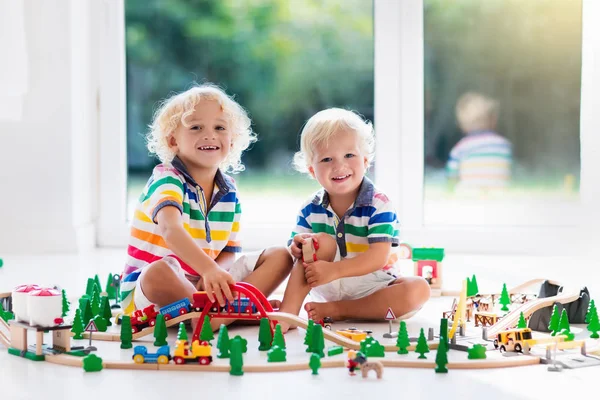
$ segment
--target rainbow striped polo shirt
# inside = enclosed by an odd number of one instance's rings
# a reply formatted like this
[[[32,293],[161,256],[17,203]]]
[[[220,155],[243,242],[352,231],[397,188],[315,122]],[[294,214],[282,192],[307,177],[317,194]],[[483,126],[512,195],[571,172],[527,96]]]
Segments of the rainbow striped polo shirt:
[[[512,145],[507,139],[492,131],[471,132],[459,141],[450,152],[450,156],[446,167],[448,178],[459,178],[459,187],[464,188],[478,188],[493,189],[506,187],[510,181],[511,177],[512,153]]]
[[[288,242],[288,246],[292,243],[293,237],[300,233],[326,233],[332,236],[336,241],[342,258],[353,258],[368,250],[371,243],[388,242],[392,243],[392,252],[386,264],[381,269],[396,278],[399,274],[396,264],[398,256],[395,248],[399,245],[399,224],[396,213],[392,204],[385,194],[378,191],[370,180],[365,175],[354,204],[348,209],[342,218],[338,217],[330,206],[328,193],[323,189],[317,192],[314,197],[303,205],[297,217],[296,226]]]
[[[203,190],[193,179],[180,159],[176,157],[171,164],[161,164],[156,166],[139,199],[132,219],[127,258],[121,285],[121,296],[125,313],[131,312],[134,308],[133,295],[137,280],[143,268],[149,264],[173,253],[167,246],[162,237],[155,219],[157,214],[163,207],[170,206],[176,207],[182,214],[184,227],[198,245],[210,258],[215,259],[222,251],[233,252],[241,252],[241,245],[237,238],[241,213],[241,208],[233,179],[217,170],[212,200],[208,203],[205,198]],[[183,262],[182,267],[186,273],[198,276],[197,272]]]

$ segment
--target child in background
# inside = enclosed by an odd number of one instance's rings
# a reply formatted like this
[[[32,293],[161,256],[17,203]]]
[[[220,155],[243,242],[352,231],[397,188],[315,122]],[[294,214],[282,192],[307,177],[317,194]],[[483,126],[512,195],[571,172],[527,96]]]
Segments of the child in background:
[[[498,117],[498,103],[492,99],[477,93],[469,92],[460,97],[456,105],[456,114],[459,126],[465,135],[451,150],[446,169],[451,188],[458,190],[479,191],[488,192],[497,189],[503,189],[507,187],[511,179],[512,149],[511,143],[505,138],[496,133],[496,129]]]
[[[236,259],[242,248],[238,236],[240,226],[241,206],[234,180],[222,171],[242,172],[241,154],[256,138],[250,127],[251,122],[243,108],[217,87],[205,83],[173,96],[164,102],[155,115],[148,137],[148,150],[158,156],[162,163],[156,166],[140,197],[133,217],[126,264],[121,287],[124,313],[129,314],[136,309],[142,309],[152,304],[161,307],[186,297],[191,300],[194,292],[204,289],[211,301],[217,300],[222,307],[226,299],[234,301],[229,285],[241,280],[251,283],[268,296],[288,275],[293,264],[286,247],[267,249],[261,252],[249,253]]]
[[[329,317],[335,320],[351,319],[383,319],[389,306],[397,316],[404,316],[419,309],[430,297],[430,287],[420,276],[399,278],[395,250],[399,243],[398,222],[394,208],[388,198],[374,186],[365,174],[374,157],[374,135],[371,125],[351,111],[334,108],[319,112],[309,119],[301,134],[301,149],[294,158],[296,169],[309,173],[323,187],[303,205],[298,215],[296,227],[289,242],[289,249],[296,261],[291,273],[281,306],[280,311],[298,314],[305,298],[309,292],[320,301],[306,303],[305,308],[310,318],[316,321]],[[316,260],[302,260],[302,246],[312,240],[317,243]],[[287,331],[291,326],[280,322],[283,332]]]

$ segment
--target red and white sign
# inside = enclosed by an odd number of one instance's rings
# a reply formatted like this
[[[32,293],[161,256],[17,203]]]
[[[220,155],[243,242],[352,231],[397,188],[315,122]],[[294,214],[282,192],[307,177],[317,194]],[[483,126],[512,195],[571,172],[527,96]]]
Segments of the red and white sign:
[[[89,332],[98,332],[98,330],[94,321],[92,320],[90,320],[86,327],[84,331]]]
[[[385,319],[388,320],[395,320],[396,318],[396,317],[393,311],[390,306],[387,311],[386,314]]]

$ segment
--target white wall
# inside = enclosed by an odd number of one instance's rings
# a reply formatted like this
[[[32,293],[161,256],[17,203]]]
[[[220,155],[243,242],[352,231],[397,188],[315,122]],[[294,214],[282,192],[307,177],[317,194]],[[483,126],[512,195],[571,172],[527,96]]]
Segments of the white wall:
[[[28,90],[24,97],[24,112],[21,121],[0,120],[0,159],[5,164],[0,177],[0,254],[23,252],[33,253],[45,251],[56,252],[74,250],[79,246],[86,247],[94,243],[92,226],[96,183],[93,179],[97,162],[94,149],[96,137],[95,84],[91,78],[93,62],[90,58],[90,12],[88,2],[57,0],[25,0],[24,17],[26,48],[28,59]]]

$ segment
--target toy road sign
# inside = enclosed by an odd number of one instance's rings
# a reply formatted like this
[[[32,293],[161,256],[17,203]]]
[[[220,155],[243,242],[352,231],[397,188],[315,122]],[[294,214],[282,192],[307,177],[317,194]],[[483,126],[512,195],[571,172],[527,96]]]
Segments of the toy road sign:
[[[389,307],[385,316],[385,319],[391,321],[396,319],[395,313],[394,315],[392,308],[391,310],[391,306],[390,309]]]
[[[84,331],[89,332],[98,332],[98,330],[94,321],[92,320],[90,320],[88,324],[86,326]]]

